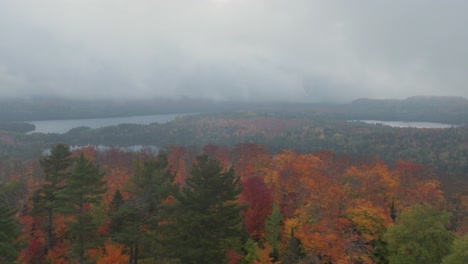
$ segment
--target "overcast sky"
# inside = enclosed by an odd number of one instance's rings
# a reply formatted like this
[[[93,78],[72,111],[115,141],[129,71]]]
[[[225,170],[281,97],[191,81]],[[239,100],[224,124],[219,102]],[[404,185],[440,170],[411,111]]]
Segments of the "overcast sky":
[[[312,101],[348,100],[362,97],[379,98],[403,98],[414,95],[452,95],[468,97],[468,0],[355,0],[163,0],[0,0],[0,96],[40,96],[53,95],[84,98],[163,98],[193,97],[214,99]]]

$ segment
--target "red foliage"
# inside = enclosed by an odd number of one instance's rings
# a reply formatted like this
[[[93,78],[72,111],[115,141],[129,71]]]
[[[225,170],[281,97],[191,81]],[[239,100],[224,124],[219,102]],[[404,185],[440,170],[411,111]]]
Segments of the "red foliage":
[[[225,147],[221,147],[214,145],[208,145],[203,148],[203,152],[210,156],[212,158],[217,159],[226,169],[229,165],[229,154],[230,150],[229,149]]]
[[[82,153],[88,160],[93,161],[94,161],[96,157],[96,151],[94,146],[87,146],[73,151],[72,156],[75,157],[79,157]]]
[[[128,168],[116,167],[112,167],[114,168],[108,169],[106,175],[105,173],[104,179],[107,183],[107,190],[105,194],[104,195],[104,201],[106,205],[110,204],[115,193],[117,189],[122,190],[124,189],[124,187],[127,183],[130,178],[131,172]],[[122,194],[124,199],[128,199],[128,193],[124,192]]]
[[[41,259],[43,258],[44,250],[45,244],[44,246],[44,241],[37,238],[30,238],[27,242],[28,242],[28,244],[21,252],[19,256],[18,261],[20,263],[33,263],[35,259],[36,261]]]
[[[232,159],[234,163],[234,168],[236,172],[241,178],[253,176],[259,176],[260,169],[269,165],[271,157],[268,153],[265,148],[257,144],[241,144],[237,146],[232,152]]]
[[[60,242],[48,252],[47,257],[48,262],[46,263],[57,264],[66,264],[70,263],[70,259],[68,257],[70,251],[70,247],[69,243],[65,242]]]
[[[191,165],[191,161],[187,162],[187,149],[183,146],[175,146],[177,147],[172,147],[169,153],[168,158],[169,165],[171,168],[171,173],[176,174],[174,181],[174,183],[180,183],[182,186],[185,182],[185,178],[186,179],[188,175],[188,171]]]
[[[239,262],[243,257],[243,255],[232,250],[228,250],[226,254],[229,260],[228,264],[235,264]]]
[[[250,177],[242,180],[242,184],[243,188],[240,197],[240,201],[248,205],[248,208],[244,212],[244,222],[247,232],[251,235],[253,239],[258,240],[264,236],[265,230],[265,220],[267,219],[271,212],[273,200],[272,190],[265,184],[261,178],[257,177]]]

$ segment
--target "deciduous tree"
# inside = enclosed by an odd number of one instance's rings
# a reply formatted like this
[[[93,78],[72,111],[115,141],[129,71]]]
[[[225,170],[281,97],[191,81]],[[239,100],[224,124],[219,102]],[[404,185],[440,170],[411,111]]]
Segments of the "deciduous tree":
[[[397,219],[396,224],[388,228],[384,238],[388,245],[389,259],[390,264],[436,263],[440,263],[443,257],[447,255],[450,251],[450,246],[453,240],[453,235],[448,231],[446,227],[449,223],[450,214],[445,212],[440,211],[427,205],[415,205],[408,211],[403,212]]]
[[[442,264],[451,264],[468,263],[468,234],[462,237],[455,239],[451,248],[450,254],[443,258]]]

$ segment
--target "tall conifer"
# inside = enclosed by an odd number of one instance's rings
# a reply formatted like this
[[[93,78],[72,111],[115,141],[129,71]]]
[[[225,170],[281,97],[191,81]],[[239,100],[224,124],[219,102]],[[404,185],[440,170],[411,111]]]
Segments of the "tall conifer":
[[[233,169],[224,170],[218,161],[211,159],[206,155],[199,155],[191,171],[191,176],[186,181],[186,186],[177,197],[177,206],[176,213],[168,226],[170,231],[167,238],[166,245],[171,256],[180,260],[181,263],[227,263],[226,250],[233,247],[240,240],[242,225],[242,217],[241,212],[243,208],[236,203],[237,198],[241,191],[238,181]]]
[[[103,179],[104,174],[100,171],[99,167],[86,158],[82,153],[77,160],[76,165],[67,181],[66,187],[61,190],[57,191],[56,197],[62,202],[59,210],[60,212],[74,216],[74,220],[68,223],[70,228],[69,232],[72,239],[73,250],[80,264],[85,261],[85,250],[96,246],[100,241],[96,234],[96,231],[99,225],[94,218],[90,210],[92,206],[102,202],[102,194],[106,191],[105,184],[106,183]]]
[[[19,234],[19,230],[14,218],[15,211],[10,209],[4,204],[0,203],[0,263],[14,263],[15,260],[19,253],[19,249],[20,245],[18,239]]]
[[[56,194],[65,187],[65,180],[71,174],[69,169],[73,162],[69,146],[65,144],[58,144],[53,146],[49,155],[39,161],[45,173],[45,180],[42,186],[34,194],[32,198],[33,202],[33,214],[37,215],[41,215],[46,219],[45,228],[47,243],[47,250],[49,250],[55,245],[54,228],[54,214],[59,202]]]
[[[126,245],[130,256],[130,263],[137,263],[138,259],[152,257],[156,259],[160,256],[159,242],[160,236],[159,227],[159,223],[165,219],[167,206],[165,200],[176,191],[176,187],[173,185],[174,175],[170,173],[167,157],[165,153],[160,153],[157,160],[146,161],[138,168],[127,189],[132,194],[129,200],[123,200],[119,191],[115,193],[111,206],[110,215],[111,222],[110,229],[111,236],[115,241]],[[143,251],[150,254],[139,254]]]

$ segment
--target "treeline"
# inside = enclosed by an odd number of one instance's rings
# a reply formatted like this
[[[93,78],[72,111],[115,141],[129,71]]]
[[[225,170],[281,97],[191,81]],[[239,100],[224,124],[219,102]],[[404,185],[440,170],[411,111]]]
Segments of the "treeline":
[[[51,120],[108,117],[116,117],[140,115],[215,112],[230,112],[244,110],[260,112],[282,116],[306,117],[318,120],[361,120],[366,119],[392,121],[415,121],[436,122],[452,124],[468,124],[468,99],[462,97],[438,96],[414,96],[403,100],[387,99],[382,100],[365,98],[342,104],[332,103],[245,102],[227,101],[217,101],[188,98],[170,99],[166,98],[139,100],[79,100],[56,97],[38,97],[26,99],[12,98],[0,98],[0,122],[11,121]]]
[[[35,126],[33,124],[18,122],[0,122],[0,131],[5,131],[17,133],[26,133],[35,130]]]
[[[402,100],[388,100],[366,99],[359,99],[347,104],[336,107],[337,111],[335,113],[331,112],[325,115],[330,117],[348,120],[372,120],[395,121],[406,121],[435,122],[449,124],[468,124],[468,99],[463,97],[437,96],[415,96]]]
[[[91,147],[71,152],[68,145],[59,144],[52,147],[50,154],[29,164],[26,168],[9,173],[0,183],[0,261],[7,263],[139,263],[441,263],[455,263],[466,256],[463,250],[467,243],[467,195],[459,194],[451,199],[445,199],[435,173],[427,167],[409,162],[399,161],[390,166],[377,158],[360,159],[328,152],[301,154],[286,150],[273,155],[260,145],[244,144],[229,148],[212,145],[205,146],[202,152],[192,148],[174,147],[156,156],[148,152],[132,153],[115,149],[105,152],[97,152]]]
[[[164,114],[220,112],[230,112],[245,109],[257,110],[262,109],[294,108],[298,104],[290,103],[247,102],[233,101],[216,101],[204,99],[190,98],[183,97],[178,99],[162,98],[151,98],[139,100],[85,100],[56,97],[11,98],[0,98],[0,122],[13,122],[24,121],[47,120],[81,119],[94,118],[119,117]],[[316,104],[304,104],[310,107]]]
[[[323,150],[331,150],[337,153],[345,153],[355,156],[377,156],[389,163],[402,159],[429,166],[444,173],[442,180],[444,186],[467,188],[466,182],[468,169],[468,126],[440,129],[394,128],[387,126],[341,121],[318,121],[307,118],[291,117],[278,117],[252,112],[240,112],[228,114],[211,114],[188,116],[167,124],[135,125],[126,124],[98,129],[76,128],[65,134],[50,134],[16,135],[5,133],[0,139],[0,156],[25,158],[37,155],[54,143],[64,142],[68,144],[81,146],[90,145],[127,146],[138,145],[153,145],[161,147],[180,145],[200,147],[210,144],[232,147],[242,143],[257,143],[265,146],[273,153],[277,153],[284,149],[290,149],[303,153],[308,153]]]

